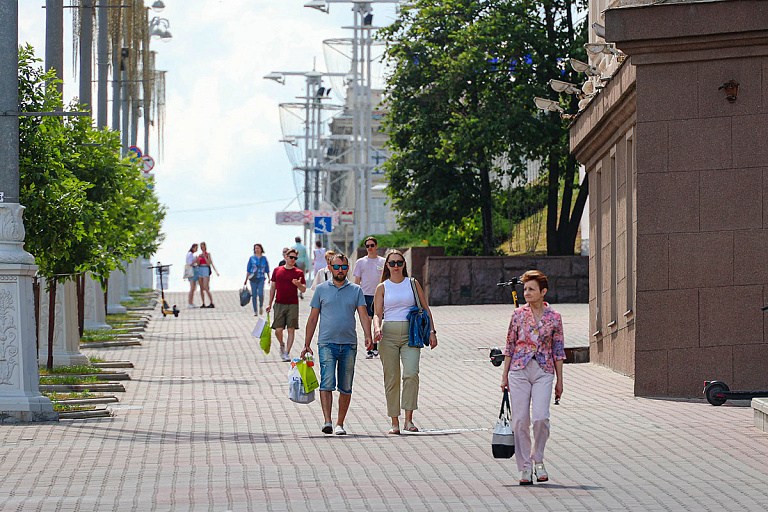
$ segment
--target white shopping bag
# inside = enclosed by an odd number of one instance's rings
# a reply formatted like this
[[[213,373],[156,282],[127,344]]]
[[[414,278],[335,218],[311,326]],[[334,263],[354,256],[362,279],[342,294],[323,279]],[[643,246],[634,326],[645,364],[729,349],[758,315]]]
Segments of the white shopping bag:
[[[259,318],[252,332],[252,336],[257,337],[255,338],[260,338],[263,330],[266,325],[265,319]]]

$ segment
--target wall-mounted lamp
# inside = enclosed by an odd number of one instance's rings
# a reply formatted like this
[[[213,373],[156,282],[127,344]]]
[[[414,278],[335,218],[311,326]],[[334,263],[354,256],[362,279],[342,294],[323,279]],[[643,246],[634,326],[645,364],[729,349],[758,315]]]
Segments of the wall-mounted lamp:
[[[738,90],[740,84],[734,80],[729,80],[729,81],[720,86],[717,90],[725,90],[727,100],[732,103],[737,100]]]

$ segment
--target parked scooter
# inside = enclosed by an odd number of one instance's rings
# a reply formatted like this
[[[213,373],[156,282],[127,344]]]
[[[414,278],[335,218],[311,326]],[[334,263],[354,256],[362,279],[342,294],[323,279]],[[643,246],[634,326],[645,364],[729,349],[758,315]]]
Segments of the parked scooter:
[[[714,406],[719,406],[723,404],[728,400],[749,400],[756,398],[768,397],[768,390],[753,390],[731,391],[726,383],[719,381],[705,381],[705,386],[703,392],[708,402]],[[763,306],[761,310],[768,310],[768,306]]]

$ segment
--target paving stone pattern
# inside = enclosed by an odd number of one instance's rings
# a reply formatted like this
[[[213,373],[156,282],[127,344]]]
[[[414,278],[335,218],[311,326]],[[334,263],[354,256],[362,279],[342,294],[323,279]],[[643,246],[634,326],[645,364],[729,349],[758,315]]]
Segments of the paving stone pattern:
[[[491,430],[498,410],[500,369],[490,365],[477,346],[502,344],[511,311],[510,306],[447,306],[434,309],[440,344],[436,350],[422,353],[420,406],[414,418],[423,433],[389,436],[380,361],[364,359],[360,348],[346,437],[322,435],[320,402],[300,406],[287,400],[287,363],[279,362],[276,351],[264,356],[250,332],[255,320],[250,307],[240,308],[235,291],[216,291],[217,309],[184,309],[178,319],[160,317],[157,309],[141,346],[88,351],[108,360],[131,360],[135,365],[114,418],[0,427],[0,510],[76,511],[93,510],[208,510],[212,511],[403,510],[622,510],[768,510],[768,436],[753,427],[751,408],[732,406],[713,407],[702,401],[656,400],[633,398],[631,379],[592,364],[566,365],[563,405],[552,407],[552,434],[545,456],[552,482],[520,488],[513,460],[493,460],[490,451]],[[587,306],[562,306],[569,342],[587,341]],[[171,303],[185,304],[183,294],[170,294]],[[308,310],[308,296],[301,304],[302,326]]]

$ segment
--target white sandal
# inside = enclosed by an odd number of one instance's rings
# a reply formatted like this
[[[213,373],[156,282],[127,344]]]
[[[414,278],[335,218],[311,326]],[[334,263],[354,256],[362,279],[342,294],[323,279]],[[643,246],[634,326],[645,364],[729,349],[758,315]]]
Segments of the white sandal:
[[[530,469],[526,469],[521,472],[521,476],[519,481],[519,485],[531,485],[533,484],[532,477],[532,470]]]
[[[545,467],[543,462],[539,463],[534,463],[534,472],[537,478],[537,482],[548,482],[548,474]]]

